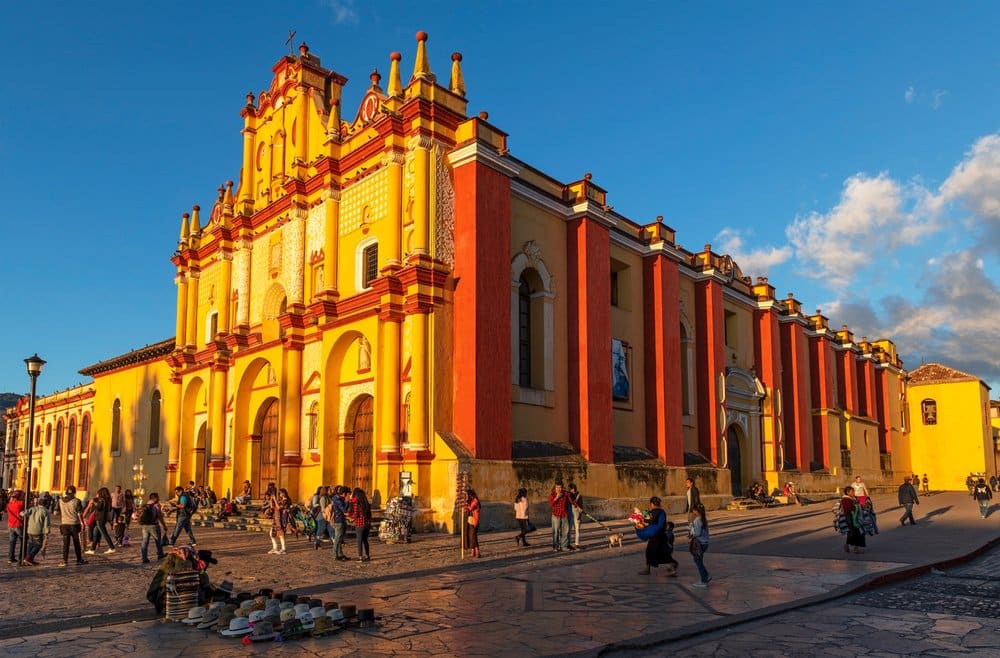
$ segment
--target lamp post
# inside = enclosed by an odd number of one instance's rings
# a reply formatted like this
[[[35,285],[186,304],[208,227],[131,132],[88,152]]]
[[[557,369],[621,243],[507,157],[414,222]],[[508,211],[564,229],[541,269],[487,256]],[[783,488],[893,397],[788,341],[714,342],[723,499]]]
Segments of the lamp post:
[[[135,483],[133,490],[133,502],[141,503],[145,494],[144,483],[148,478],[144,469],[143,459],[140,457],[138,464],[134,464],[132,468],[133,472],[132,478]]]
[[[31,383],[29,403],[29,423],[26,441],[27,462],[25,486],[25,511],[30,504],[31,496],[32,456],[34,444],[34,424],[36,393],[36,382],[46,362],[36,354],[24,360]],[[22,522],[22,532],[19,565],[25,561],[27,537],[25,524]]]

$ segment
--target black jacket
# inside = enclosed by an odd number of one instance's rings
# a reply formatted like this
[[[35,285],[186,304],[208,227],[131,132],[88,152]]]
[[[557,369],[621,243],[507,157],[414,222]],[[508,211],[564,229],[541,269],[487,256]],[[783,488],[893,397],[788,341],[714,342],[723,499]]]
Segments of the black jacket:
[[[898,501],[900,505],[914,503],[919,504],[919,498],[915,488],[909,482],[905,482],[898,488]]]

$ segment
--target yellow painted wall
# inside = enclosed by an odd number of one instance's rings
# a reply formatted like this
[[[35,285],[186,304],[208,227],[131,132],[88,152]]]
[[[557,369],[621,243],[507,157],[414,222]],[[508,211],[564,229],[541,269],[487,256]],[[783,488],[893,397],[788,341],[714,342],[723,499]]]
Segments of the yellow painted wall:
[[[971,472],[997,473],[992,453],[991,427],[988,417],[988,390],[980,381],[958,381],[939,384],[910,384],[907,394],[910,406],[912,463],[913,472],[928,475],[930,487],[934,489],[965,490],[965,478]],[[925,425],[921,412],[921,401],[932,398],[937,404],[937,425]]]

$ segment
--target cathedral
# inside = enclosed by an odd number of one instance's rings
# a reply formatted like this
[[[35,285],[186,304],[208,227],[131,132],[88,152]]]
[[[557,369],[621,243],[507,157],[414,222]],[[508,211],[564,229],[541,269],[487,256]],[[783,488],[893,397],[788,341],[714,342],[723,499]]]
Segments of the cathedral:
[[[652,494],[681,496],[685,477],[695,476],[706,499],[721,502],[759,480],[772,489],[794,480],[802,491],[829,491],[859,473],[871,486],[897,482],[911,466],[905,372],[891,340],[858,338],[845,326],[836,329],[819,310],[809,313],[792,293],[781,297],[766,278],[747,278],[733,259],[711,248],[685,249],[662,218],[631,219],[612,210],[604,189],[588,174],[560,182],[509,152],[506,135],[485,112],[469,116],[461,53],[452,53],[447,76],[431,71],[427,33],[419,32],[410,75],[399,52],[391,53],[386,81],[375,71],[356,111],[341,106],[346,77],[324,66],[305,44],[275,63],[268,86],[242,103],[242,168],[237,181],[224,182],[210,210],[195,205],[181,216],[175,253],[176,315],[173,337],[83,368],[90,383],[38,399],[32,438],[26,399],[9,411],[2,475],[6,486],[24,486],[27,444],[32,442],[33,490],[129,485],[141,458],[149,491],[167,492],[190,481],[211,485],[220,496],[250,482],[256,497],[273,481],[302,500],[323,483],[362,487],[377,502],[412,494],[422,527],[453,531],[458,488],[474,485],[495,525],[502,525],[515,491],[523,486],[540,502],[554,480],[575,481],[590,499],[633,503]]]

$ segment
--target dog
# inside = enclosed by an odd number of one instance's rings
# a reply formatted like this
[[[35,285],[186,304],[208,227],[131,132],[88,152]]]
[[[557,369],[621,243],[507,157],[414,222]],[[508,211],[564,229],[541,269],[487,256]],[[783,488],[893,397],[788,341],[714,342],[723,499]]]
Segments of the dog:
[[[623,541],[624,537],[623,533],[620,532],[616,533],[609,533],[609,548],[616,548],[623,549]]]

